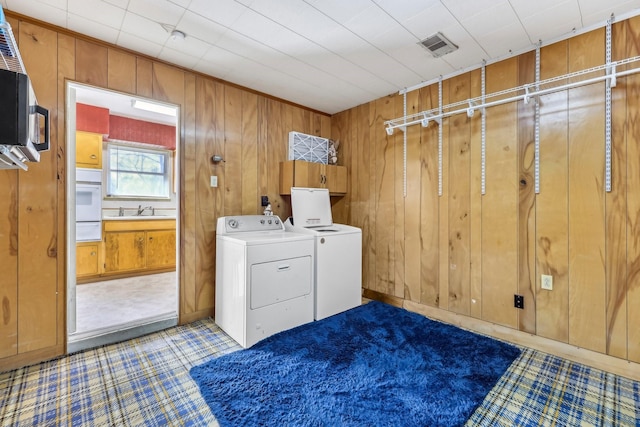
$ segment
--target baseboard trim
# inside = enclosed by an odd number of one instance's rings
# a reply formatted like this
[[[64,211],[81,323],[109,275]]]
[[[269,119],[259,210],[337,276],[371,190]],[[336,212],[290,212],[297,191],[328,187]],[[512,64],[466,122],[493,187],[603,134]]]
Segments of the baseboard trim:
[[[594,351],[559,342],[474,318],[433,307],[410,301],[404,300],[403,308],[443,322],[509,342],[531,348],[579,363],[629,378],[640,382],[640,364],[599,353]]]

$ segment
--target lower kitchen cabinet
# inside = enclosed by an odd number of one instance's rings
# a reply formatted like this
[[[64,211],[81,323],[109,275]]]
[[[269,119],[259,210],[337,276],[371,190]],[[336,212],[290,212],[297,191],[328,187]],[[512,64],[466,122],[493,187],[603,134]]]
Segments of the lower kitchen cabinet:
[[[116,232],[104,232],[105,257],[104,269],[105,273],[145,269],[146,265],[146,256],[145,231],[118,231]]]
[[[175,230],[155,230],[146,232],[147,255],[146,268],[164,268],[176,265],[176,234]]]
[[[153,270],[162,270],[175,269],[176,263],[176,239],[175,220],[162,219],[164,220],[110,220],[103,221],[104,263],[104,275],[111,274],[145,272]]]
[[[76,277],[81,278],[88,276],[94,276],[100,274],[100,252],[101,242],[83,242],[81,243],[77,243],[76,248]]]

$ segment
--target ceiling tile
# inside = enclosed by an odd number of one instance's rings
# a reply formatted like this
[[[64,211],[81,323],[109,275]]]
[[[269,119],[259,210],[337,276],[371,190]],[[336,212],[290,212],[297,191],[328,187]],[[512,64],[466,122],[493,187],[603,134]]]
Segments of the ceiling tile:
[[[158,23],[133,13],[126,13],[122,25],[122,31],[124,32],[152,42],[162,45],[166,42],[169,37],[169,35],[162,26]]]
[[[199,61],[199,57],[194,56],[188,54],[181,50],[178,50],[165,46],[161,51],[158,56],[158,58],[170,63],[177,64],[182,64],[182,66],[189,68],[193,68]]]
[[[68,12],[72,14],[80,16],[93,21],[98,21],[103,24],[118,29],[121,27],[125,12],[124,10],[120,8],[100,0],[68,0]]]
[[[538,0],[534,1],[528,0],[508,0],[514,10],[521,20],[533,15],[535,15],[545,11],[556,6],[560,2],[572,1],[574,2],[577,0]]]
[[[186,9],[190,4],[192,0],[168,0],[171,2]]]
[[[518,19],[510,5],[505,2],[500,2],[473,15],[469,15],[461,21],[462,26],[466,29],[468,33],[473,34],[475,39],[482,35],[494,32],[499,28],[516,23],[519,25]],[[526,36],[526,32],[522,31],[521,36]]]
[[[95,21],[87,19],[84,17],[69,13],[67,17],[67,24],[69,29],[76,32],[88,35],[95,38],[115,44],[118,38],[119,30]]]
[[[178,23],[185,11],[185,9],[167,0],[130,0],[127,8],[128,12],[137,14],[155,22],[168,24],[174,26]]]
[[[126,10],[129,3],[129,0],[103,0],[107,3],[111,4],[124,10]]]
[[[215,44],[228,29],[202,16],[189,11],[187,11],[175,27],[187,34],[188,38],[196,38],[211,44]]]
[[[344,24],[348,21],[359,15],[363,9],[370,7],[373,3],[369,0],[351,0],[347,1],[341,0],[302,0],[307,3],[339,23]]]
[[[424,39],[447,27],[455,26],[459,28],[462,28],[459,23],[451,13],[442,4],[438,3],[418,14],[403,21],[402,25],[406,28],[420,40]],[[451,37],[450,35],[445,33],[445,37]]]
[[[510,25],[497,28],[493,31],[476,37],[476,41],[483,47],[484,51],[488,53],[490,58],[503,56],[523,49],[534,48],[534,43],[530,42],[526,33],[519,22],[515,22]]]
[[[192,0],[189,6],[189,10],[206,18],[214,22],[221,23],[228,27],[232,25],[247,9],[245,6],[233,0]]]
[[[575,0],[569,0],[558,4],[538,13],[522,19],[522,23],[531,40],[535,41],[538,40],[546,41],[562,35],[568,34],[575,28],[582,28],[579,8]]]
[[[118,38],[117,45],[121,46],[128,49],[148,55],[152,57],[156,57],[161,51],[163,47],[162,45],[153,42],[139,37],[135,35],[124,32],[120,32]]]
[[[58,8],[46,3],[31,1],[33,2],[26,2],[22,0],[7,0],[7,10],[9,10],[47,22],[66,28],[67,13],[65,9]]]

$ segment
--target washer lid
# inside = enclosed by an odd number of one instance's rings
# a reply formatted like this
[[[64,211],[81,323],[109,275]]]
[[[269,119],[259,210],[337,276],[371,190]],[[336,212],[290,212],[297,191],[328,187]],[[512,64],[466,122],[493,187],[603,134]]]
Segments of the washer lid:
[[[291,190],[291,199],[293,219],[295,226],[306,227],[330,226],[333,224],[332,217],[329,189],[293,187]]]

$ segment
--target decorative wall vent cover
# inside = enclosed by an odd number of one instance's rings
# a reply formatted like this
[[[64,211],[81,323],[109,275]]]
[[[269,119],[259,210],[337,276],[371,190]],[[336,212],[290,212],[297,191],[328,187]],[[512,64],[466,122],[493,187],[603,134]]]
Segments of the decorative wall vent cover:
[[[417,43],[429,51],[433,56],[437,58],[454,51],[458,49],[458,46],[453,43],[448,39],[441,33],[437,31],[437,33]]]
[[[328,163],[328,147],[329,139],[292,131],[289,134],[289,143],[288,160],[303,160],[311,162],[326,164]]]

